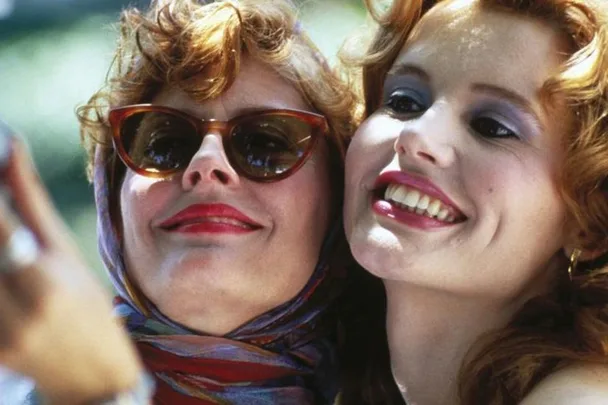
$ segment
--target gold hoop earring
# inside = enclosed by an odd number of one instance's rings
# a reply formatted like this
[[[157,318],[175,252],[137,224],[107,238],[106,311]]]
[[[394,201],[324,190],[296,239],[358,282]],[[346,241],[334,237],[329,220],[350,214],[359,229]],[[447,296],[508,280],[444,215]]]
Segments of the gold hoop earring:
[[[568,269],[568,275],[571,282],[572,280],[572,276],[575,271],[576,271],[576,267],[578,263],[579,256],[580,256],[582,252],[579,248],[575,248],[572,253],[570,257],[570,263]]]

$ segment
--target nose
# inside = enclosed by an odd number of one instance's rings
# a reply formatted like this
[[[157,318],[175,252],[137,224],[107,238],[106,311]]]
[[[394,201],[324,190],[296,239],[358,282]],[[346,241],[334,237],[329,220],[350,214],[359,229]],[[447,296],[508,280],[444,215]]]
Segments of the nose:
[[[185,170],[182,177],[182,185],[185,190],[189,190],[195,187],[202,182],[210,182],[227,186],[238,184],[240,179],[238,173],[234,169],[229,162],[223,146],[221,135],[216,133],[208,133],[204,137],[200,147]]]
[[[449,111],[436,111],[428,109],[425,114],[414,120],[405,121],[399,134],[395,142],[394,148],[399,157],[400,161],[407,160],[423,165],[429,165],[442,168],[446,168],[453,164],[456,157],[455,145],[459,126],[458,120],[452,117]]]

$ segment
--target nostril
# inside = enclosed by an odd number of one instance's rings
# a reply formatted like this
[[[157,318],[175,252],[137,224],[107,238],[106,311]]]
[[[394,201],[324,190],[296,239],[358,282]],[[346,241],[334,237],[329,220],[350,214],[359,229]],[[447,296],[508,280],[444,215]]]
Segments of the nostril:
[[[190,174],[189,179],[191,184],[193,185],[198,184],[199,181],[201,181],[202,177],[200,173],[198,172],[194,172]]]
[[[219,170],[214,170],[212,174],[212,176],[214,176],[223,184],[227,184],[229,181],[230,180],[228,175],[225,173]]]

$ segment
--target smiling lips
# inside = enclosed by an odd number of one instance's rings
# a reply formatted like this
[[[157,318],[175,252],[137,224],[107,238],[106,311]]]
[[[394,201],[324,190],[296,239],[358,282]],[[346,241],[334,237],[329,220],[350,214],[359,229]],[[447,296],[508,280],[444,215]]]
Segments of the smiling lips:
[[[225,204],[196,204],[190,206],[164,221],[160,224],[160,228],[170,232],[187,233],[250,233],[264,227],[250,218],[235,208]]]
[[[428,180],[401,172],[394,171],[382,174],[376,181],[375,188],[378,192],[375,196],[372,205],[374,211],[378,214],[383,215],[415,227],[423,229],[449,226],[466,220],[465,216],[445,194]]]

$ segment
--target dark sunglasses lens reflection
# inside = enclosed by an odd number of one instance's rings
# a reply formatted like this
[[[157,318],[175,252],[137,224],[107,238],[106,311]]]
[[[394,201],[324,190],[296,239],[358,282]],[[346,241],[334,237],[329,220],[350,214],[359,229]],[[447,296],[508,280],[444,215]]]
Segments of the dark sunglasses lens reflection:
[[[235,170],[252,179],[272,179],[290,170],[300,163],[309,149],[316,130],[314,126],[294,116],[269,113],[249,116],[237,119],[224,143],[227,154]],[[167,112],[145,111],[131,114],[121,122],[120,141],[132,164],[139,169],[152,174],[162,175],[185,169],[199,148],[205,134],[201,134],[194,123],[181,116]],[[199,129],[206,132],[205,123]]]
[[[174,172],[186,167],[200,146],[202,139],[198,134],[196,128],[187,120],[171,114],[162,112],[141,112],[128,116],[121,125],[121,141],[125,150],[132,162],[137,168],[156,173]]]
[[[279,175],[291,169],[302,159],[312,140],[313,130],[309,124],[291,116],[268,115],[256,117],[251,117],[240,122],[235,126],[230,137],[229,148],[236,165],[255,178],[265,178]]]

